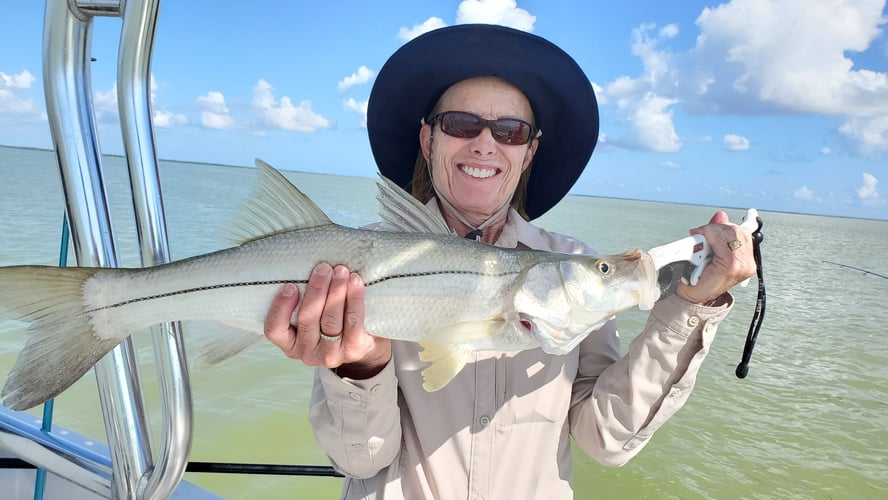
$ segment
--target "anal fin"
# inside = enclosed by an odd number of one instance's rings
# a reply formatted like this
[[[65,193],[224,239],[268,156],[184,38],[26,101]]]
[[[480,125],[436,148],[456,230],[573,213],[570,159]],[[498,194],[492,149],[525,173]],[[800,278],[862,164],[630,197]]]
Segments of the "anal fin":
[[[423,350],[418,354],[421,361],[430,362],[429,366],[422,370],[423,382],[423,388],[430,392],[438,391],[444,387],[462,370],[466,363],[469,351],[465,348],[454,345],[440,344],[421,342]]]

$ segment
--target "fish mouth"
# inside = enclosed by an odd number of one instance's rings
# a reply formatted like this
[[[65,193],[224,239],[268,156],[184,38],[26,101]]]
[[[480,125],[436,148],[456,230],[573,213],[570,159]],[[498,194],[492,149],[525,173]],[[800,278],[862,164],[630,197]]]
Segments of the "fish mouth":
[[[644,252],[639,252],[639,262],[636,271],[638,275],[638,286],[633,292],[638,301],[638,307],[642,310],[648,310],[652,309],[655,303],[661,296],[661,289],[658,281],[659,275],[654,263],[653,258],[648,254]]]
[[[475,179],[487,179],[495,176],[501,173],[501,169],[494,167],[476,167],[462,163],[456,165],[458,170],[464,174]]]

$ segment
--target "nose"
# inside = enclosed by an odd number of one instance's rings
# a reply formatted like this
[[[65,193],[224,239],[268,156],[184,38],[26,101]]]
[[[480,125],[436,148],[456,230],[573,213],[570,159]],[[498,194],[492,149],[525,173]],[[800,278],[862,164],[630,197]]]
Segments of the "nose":
[[[479,135],[472,139],[472,148],[473,152],[483,155],[495,153],[496,149],[496,141],[494,138],[492,129],[488,126],[485,126],[479,134]]]

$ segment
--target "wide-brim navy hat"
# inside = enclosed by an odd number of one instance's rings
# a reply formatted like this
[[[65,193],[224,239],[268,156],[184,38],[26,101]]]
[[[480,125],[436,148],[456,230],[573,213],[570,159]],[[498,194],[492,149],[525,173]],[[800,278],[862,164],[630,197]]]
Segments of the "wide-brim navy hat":
[[[381,173],[406,189],[411,180],[419,148],[420,118],[426,118],[444,91],[457,82],[476,76],[497,76],[513,84],[525,94],[533,109],[536,125],[543,132],[530,175],[525,210],[530,219],[535,219],[553,207],[568,193],[586,166],[597,142],[599,127],[598,107],[591,83],[573,58],[551,42],[533,34],[497,25],[467,24],[447,27],[428,32],[408,42],[393,54],[378,73],[368,103],[367,124],[371,148]]]

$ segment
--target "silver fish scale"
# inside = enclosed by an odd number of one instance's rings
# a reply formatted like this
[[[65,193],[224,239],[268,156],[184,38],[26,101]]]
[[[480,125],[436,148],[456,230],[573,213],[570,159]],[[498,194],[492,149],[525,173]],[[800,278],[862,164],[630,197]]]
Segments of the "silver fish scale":
[[[153,268],[130,270],[124,273],[109,273],[110,283],[103,283],[103,305],[114,318],[110,322],[127,334],[162,321],[191,320],[217,321],[261,333],[263,320],[273,296],[284,283],[296,283],[302,292],[312,269],[319,263],[344,264],[363,277],[366,287],[366,327],[374,334],[394,339],[419,340],[449,324],[492,319],[499,316],[508,305],[509,294],[521,271],[548,254],[501,249],[451,236],[360,230],[330,224],[316,227],[285,232],[255,240],[237,247]]]

